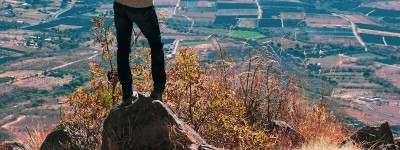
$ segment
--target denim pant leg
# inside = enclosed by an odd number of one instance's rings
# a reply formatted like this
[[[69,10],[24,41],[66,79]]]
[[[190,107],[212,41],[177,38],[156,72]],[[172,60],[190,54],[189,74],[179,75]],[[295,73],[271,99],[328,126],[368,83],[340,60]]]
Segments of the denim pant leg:
[[[154,83],[154,88],[158,90],[163,90],[165,89],[166,79],[165,66],[165,62],[163,48],[163,43],[161,42],[161,38],[159,25],[157,15],[154,9],[154,7],[149,7],[142,16],[138,17],[132,17],[133,21],[137,24],[143,34],[147,39],[149,43],[151,50],[151,63],[152,75]]]
[[[117,33],[117,60],[118,74],[118,78],[122,86],[123,96],[125,98],[130,97],[132,94],[132,75],[130,67],[130,62],[129,58],[131,50],[131,43],[132,27],[133,23],[132,21],[128,16],[124,7],[119,7],[115,5],[114,6],[114,12],[115,25]]]

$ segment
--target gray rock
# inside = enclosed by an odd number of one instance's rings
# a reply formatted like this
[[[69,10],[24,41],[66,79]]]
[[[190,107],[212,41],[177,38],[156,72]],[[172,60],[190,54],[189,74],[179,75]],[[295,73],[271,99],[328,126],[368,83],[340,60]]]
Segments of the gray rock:
[[[348,143],[348,142],[352,142],[363,147],[363,148],[372,149],[392,149],[394,145],[394,140],[392,132],[388,123],[389,122],[386,122],[379,125],[372,126],[368,125],[358,130],[353,134],[346,140],[341,144],[342,146]]]
[[[103,126],[102,143],[102,150],[117,149],[121,150],[126,149],[134,150],[153,149],[182,149],[199,150],[201,149],[212,150],[216,148],[206,143],[206,141],[196,132],[189,126],[177,117],[167,105],[157,100],[154,101],[148,98],[142,97],[134,103],[124,108],[112,110],[106,119]]]
[[[28,150],[28,148],[23,144],[16,142],[2,142],[4,143],[0,144],[0,150]]]
[[[41,145],[40,150],[60,150],[75,149],[79,149],[75,146],[73,146],[71,139],[71,138],[68,133],[62,127],[58,127],[58,128],[49,134]]]

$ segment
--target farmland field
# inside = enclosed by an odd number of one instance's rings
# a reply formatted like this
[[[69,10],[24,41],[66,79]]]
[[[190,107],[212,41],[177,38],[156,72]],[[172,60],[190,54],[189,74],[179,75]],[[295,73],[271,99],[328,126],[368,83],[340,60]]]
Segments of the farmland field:
[[[306,11],[305,12],[308,14],[331,14],[329,11],[322,9],[308,8],[304,10]]]
[[[315,6],[311,4],[307,3],[299,2],[295,2],[281,1],[265,0],[260,0],[260,5],[263,6],[267,6],[282,7],[299,8],[315,8]]]
[[[382,44],[384,44],[384,42],[382,37],[383,36],[370,34],[360,33],[360,35],[363,41],[367,43]]]
[[[362,2],[357,2],[343,1],[339,1],[341,2],[336,2],[332,4],[331,3],[331,7],[335,8],[339,10],[346,11],[353,10],[353,9],[358,7],[361,3]]]
[[[388,45],[400,46],[400,37],[387,36],[383,36],[385,37],[385,41],[386,41]]]
[[[349,56],[358,58],[363,59],[385,59],[385,57],[382,57],[382,56],[367,52],[364,53],[352,54]]]
[[[274,13],[288,12],[297,13],[295,12],[299,13],[303,12],[303,9],[302,8],[298,8],[284,7],[271,7],[267,6],[269,7],[262,7],[262,11],[265,12],[276,12]]]
[[[228,34],[229,32],[229,30],[225,29],[218,29],[206,28],[202,27],[200,28],[194,28],[193,31],[207,34],[215,35],[220,36],[224,36]]]
[[[285,12],[281,12],[280,16],[282,20],[283,18],[284,20],[291,19],[301,20],[305,19],[305,14],[303,13],[295,13]]]
[[[282,27],[282,23],[281,19],[261,19],[259,22],[258,27]]]
[[[67,25],[62,25],[64,24],[60,25],[53,27],[51,27],[61,31],[72,29],[78,29],[83,27],[81,26]]]
[[[239,19],[238,20],[236,16],[217,16],[215,20],[214,25],[220,24],[225,25],[236,25]]]
[[[338,27],[336,26],[350,27],[350,22],[341,18],[334,17],[326,15],[314,15],[316,16],[308,17],[306,18],[306,22],[308,26],[315,27]]]
[[[229,36],[235,38],[239,38],[244,39],[242,38],[249,39],[257,39],[265,37],[266,36],[258,32],[253,31],[249,31],[237,30],[239,31],[235,31],[229,34]]]
[[[289,19],[291,20],[283,20],[284,27],[303,27],[307,26],[305,20]]]
[[[25,87],[29,88],[29,87],[38,89],[47,90],[52,90],[52,87],[55,86],[61,86],[66,84],[70,82],[73,79],[70,77],[63,78],[47,77],[32,77],[34,78],[23,79],[25,80],[20,80],[14,83],[13,84],[13,85],[21,87]]]
[[[81,7],[74,7],[66,12],[60,15],[59,17],[71,17],[83,14],[90,12],[94,12],[97,10],[93,7],[85,6]]]
[[[217,8],[220,9],[258,9],[257,5],[254,3],[217,3]]]
[[[241,18],[240,20],[239,18],[238,27],[245,28],[255,28],[257,27],[258,19],[254,18],[255,19],[251,18]]]
[[[392,83],[395,87],[400,88],[400,81],[398,77],[399,77],[400,73],[400,69],[396,67],[390,66],[383,66],[383,67],[375,72],[375,74],[379,77],[386,79]]]
[[[17,57],[22,56],[22,52],[18,52],[6,49],[2,49],[0,46],[0,58],[7,57]]]
[[[311,27],[307,28],[309,33],[312,35],[325,36],[342,37],[354,37],[354,35],[351,29],[352,28],[326,28],[328,27],[322,28],[314,27]]]
[[[259,16],[255,15],[238,15],[237,18],[253,18],[255,19]]]
[[[376,9],[372,8],[366,7],[359,7],[357,8],[356,8],[352,11],[356,12],[366,15],[368,13]]]
[[[281,14],[278,12],[266,10],[263,10],[263,12],[262,17],[265,18],[270,18],[277,17]]]
[[[179,44],[182,46],[189,46],[194,45],[207,44],[211,44],[211,41],[183,41]]]
[[[31,26],[25,29],[32,30],[46,30],[46,29],[55,27],[61,25],[81,26],[82,26],[81,30],[88,30],[92,27],[92,23],[90,19],[91,18],[85,17],[67,17],[65,18],[61,18],[61,19],[46,23],[40,24],[35,26]]]
[[[364,24],[374,25],[378,25],[380,24],[373,22],[371,18],[364,15],[352,14],[350,15],[343,15],[351,21],[355,23]]]
[[[390,10],[377,9],[368,16],[386,17],[400,17],[400,11]]]
[[[391,17],[386,17],[382,19],[384,20],[383,21],[387,22],[388,23],[394,23],[395,24],[400,22],[400,19],[398,19]]]
[[[400,11],[395,10],[391,10],[379,9],[367,7],[359,7],[354,10],[363,14],[367,14],[370,13],[369,16],[380,17],[400,17]]]
[[[400,1],[396,1],[395,0],[391,1],[381,1],[373,2],[362,4],[362,6],[367,7],[383,9],[388,10],[399,10],[400,12]]]

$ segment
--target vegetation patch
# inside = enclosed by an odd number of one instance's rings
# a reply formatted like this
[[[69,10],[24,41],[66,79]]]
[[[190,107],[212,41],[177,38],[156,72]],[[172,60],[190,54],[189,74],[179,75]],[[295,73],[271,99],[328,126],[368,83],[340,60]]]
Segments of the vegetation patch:
[[[0,78],[0,83],[4,83],[12,81],[16,78],[12,77],[6,77],[4,78]]]
[[[266,36],[258,32],[254,31],[250,31],[238,30],[239,31],[235,31],[229,34],[230,37],[244,39],[258,39],[263,38]]]

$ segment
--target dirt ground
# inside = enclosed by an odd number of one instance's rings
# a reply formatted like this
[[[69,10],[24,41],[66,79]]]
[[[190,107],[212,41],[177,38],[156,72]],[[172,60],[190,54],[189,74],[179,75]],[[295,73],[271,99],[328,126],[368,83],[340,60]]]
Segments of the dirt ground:
[[[66,62],[60,60],[61,58],[56,56],[55,57],[39,58],[28,59],[20,62],[15,63],[10,65],[9,67],[18,69],[19,68],[26,66],[31,66],[33,64],[37,64],[41,63],[39,64],[45,63],[45,62],[49,64],[54,64],[52,65],[56,66],[56,64],[62,64]],[[45,69],[44,67],[43,69]]]
[[[400,88],[400,79],[399,81],[400,73],[400,67],[388,66],[382,66],[382,68],[378,70],[375,71],[375,75],[379,77],[383,78],[389,81],[395,86],[398,88]]]
[[[52,88],[52,86],[61,86],[70,82],[73,79],[70,77],[64,78],[46,77],[32,77],[27,79],[16,81],[18,82],[13,83],[14,86],[25,87],[33,87],[38,89],[47,90],[51,90]]]
[[[26,142],[29,134],[28,133],[27,128],[32,132],[37,129],[40,132],[45,132],[41,134],[47,135],[53,128],[54,128],[55,124],[59,122],[59,118],[54,118],[35,116],[27,116],[23,115],[25,116],[19,116],[17,119],[2,126],[1,127],[5,129],[11,134],[14,136],[14,140],[21,140]]]
[[[356,98],[361,96],[372,95],[374,94],[374,91],[371,89],[355,89],[339,88],[335,88],[334,90],[333,88],[332,94],[331,94],[333,98],[339,98],[343,100],[349,100],[353,101]]]
[[[243,18],[239,19],[238,26],[238,27],[247,28],[255,28],[257,27],[257,23],[256,19]]]
[[[358,111],[354,109],[350,108],[346,108],[345,107],[344,112],[350,116],[358,119],[368,124],[371,124],[383,121],[388,121],[390,125],[400,125],[400,120],[392,119],[385,118],[377,115],[371,114],[372,113]]]
[[[380,35],[395,36],[400,36],[400,33],[388,32],[382,31],[372,30],[362,29],[358,29],[358,32],[360,33],[364,33],[373,34]]]

